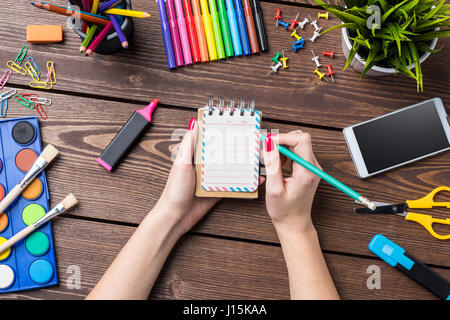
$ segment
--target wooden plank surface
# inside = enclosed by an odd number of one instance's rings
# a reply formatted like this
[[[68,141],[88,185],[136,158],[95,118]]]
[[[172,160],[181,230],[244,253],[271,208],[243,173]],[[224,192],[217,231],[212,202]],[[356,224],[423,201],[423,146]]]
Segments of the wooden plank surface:
[[[48,109],[49,119],[41,122],[41,131],[44,142],[53,144],[61,150],[61,156],[47,172],[53,204],[69,192],[74,192],[80,200],[80,205],[71,215],[138,224],[160,197],[171,165],[171,154],[187,126],[190,118],[196,115],[195,111],[159,107],[153,118],[154,124],[137,146],[114,173],[110,174],[96,163],[96,159],[133,112],[142,105],[113,102],[50,93],[46,93],[54,102]],[[432,238],[421,226],[393,215],[367,216],[353,214],[354,201],[322,181],[319,188],[313,211],[313,217],[325,251],[348,252],[366,255],[368,243],[374,234],[381,233],[406,247],[413,248],[416,255],[428,263],[450,267],[450,243]],[[262,128],[278,129],[284,133],[298,128],[310,132],[317,158],[326,171],[371,199],[387,202],[397,202],[421,197],[437,186],[448,184],[450,176],[450,152],[445,153],[366,180],[357,178],[341,132],[281,124],[263,119]],[[260,187],[260,197],[256,200],[223,199],[198,226],[195,230],[202,233],[277,243],[278,239],[266,211],[264,197],[264,188]],[[8,117],[32,115],[32,112],[13,102],[9,109]],[[432,210],[435,215],[444,217],[446,210]],[[173,136],[174,130],[181,130],[178,135]]]
[[[243,242],[189,235],[182,238],[169,258],[167,263],[150,296],[153,299],[289,299],[289,292],[286,268],[280,247]],[[2,295],[1,299],[82,299],[87,295],[103,274],[136,228],[61,217],[54,224],[55,241],[60,285],[45,289]],[[368,259],[331,254],[324,255],[340,295],[343,299],[436,299],[433,295],[408,278],[378,259]],[[365,284],[369,276],[366,272],[367,266],[376,265],[381,268],[381,289],[369,290]],[[77,265],[81,272],[80,289],[68,289],[67,279],[74,274],[67,270]],[[433,269],[445,277],[450,278],[450,270]]]
[[[110,56],[97,55],[87,58],[79,54],[80,39],[65,26],[65,44],[45,45],[30,45],[30,52],[42,66],[46,60],[55,60],[58,82],[54,89],[79,94],[88,94],[144,102],[156,96],[166,104],[182,107],[200,106],[204,104],[208,95],[219,95],[249,98],[254,95],[258,106],[268,118],[340,128],[428,98],[439,96],[443,98],[445,104],[449,105],[448,90],[450,67],[447,61],[449,40],[441,40],[438,45],[446,45],[442,51],[433,55],[423,64],[425,93],[417,94],[415,81],[399,76],[359,79],[359,75],[351,70],[341,71],[344,64],[339,30],[325,35],[314,44],[306,40],[305,49],[295,55],[291,50],[292,39],[286,31],[275,27],[272,16],[276,7],[280,7],[286,17],[293,17],[300,10],[302,16],[310,15],[316,16],[318,9],[307,8],[262,2],[270,49],[269,53],[192,66],[171,71],[166,66],[156,1],[134,0],[133,6],[148,11],[153,15],[149,20],[135,19],[134,40],[129,49]],[[5,63],[16,56],[25,39],[25,26],[30,23],[41,24],[47,23],[65,24],[65,18],[30,6],[27,2],[10,0],[0,13],[0,21],[8,21],[8,27],[0,29],[0,62]],[[332,63],[336,72],[336,84],[321,82],[312,73],[314,69],[310,48],[319,53],[324,49],[335,49],[341,56],[332,61],[322,58],[323,62]],[[265,77],[273,55],[283,48],[289,59],[289,69],[272,76]],[[321,20],[320,24],[325,28],[338,23],[336,17],[329,20]],[[27,80],[15,75],[11,81],[15,84],[27,84]],[[313,33],[310,25],[302,35],[307,39]]]

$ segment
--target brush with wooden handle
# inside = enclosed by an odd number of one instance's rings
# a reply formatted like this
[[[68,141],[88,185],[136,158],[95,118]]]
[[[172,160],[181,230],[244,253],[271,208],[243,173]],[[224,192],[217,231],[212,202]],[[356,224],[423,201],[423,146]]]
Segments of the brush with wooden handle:
[[[3,213],[8,207],[23,191],[36,177],[40,173],[55,159],[59,152],[53,145],[49,144],[42,152],[40,156],[38,157],[24,177],[7,195],[0,203],[0,213]]]
[[[60,214],[68,210],[77,204],[78,202],[76,198],[73,194],[69,194],[64,200],[57,205],[50,211],[38,220],[16,234],[1,245],[0,246],[0,254],[12,246],[19,241],[27,236],[38,228],[45,223],[49,221]]]

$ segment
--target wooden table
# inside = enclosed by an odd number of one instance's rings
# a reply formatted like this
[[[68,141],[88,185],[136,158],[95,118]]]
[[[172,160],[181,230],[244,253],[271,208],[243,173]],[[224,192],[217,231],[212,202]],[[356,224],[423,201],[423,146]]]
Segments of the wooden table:
[[[151,12],[152,18],[145,20],[135,19],[134,39],[129,49],[110,56],[85,57],[79,54],[80,39],[65,25],[65,43],[50,45],[30,45],[29,52],[43,69],[46,61],[52,60],[56,63],[57,83],[52,91],[39,93],[53,100],[47,121],[41,121],[43,143],[51,143],[61,150],[61,156],[47,172],[52,206],[67,193],[74,192],[80,200],[79,207],[55,221],[54,230],[60,285],[46,289],[2,295],[1,298],[58,299],[82,299],[88,294],[143,218],[156,202],[164,186],[171,164],[170,155],[179,139],[172,136],[174,129],[187,128],[189,119],[205,104],[208,96],[255,97],[258,109],[264,113],[263,128],[278,129],[282,132],[299,129],[311,132],[316,157],[326,171],[371,199],[392,202],[421,197],[437,186],[450,184],[450,153],[445,153],[363,181],[357,177],[342,134],[342,128],[426,99],[438,96],[449,106],[449,40],[439,41],[438,46],[447,45],[441,52],[432,55],[423,65],[425,93],[417,93],[415,81],[399,76],[360,79],[354,70],[341,71],[344,64],[339,30],[325,35],[314,44],[307,41],[306,49],[294,54],[290,49],[292,39],[286,31],[275,27],[273,16],[276,8],[281,8],[284,19],[294,18],[298,11],[301,19],[309,14],[315,17],[320,10],[312,7],[309,0],[285,0],[280,4],[261,2],[271,52],[259,55],[191,66],[172,71],[167,68],[156,1],[133,0],[134,8]],[[176,246],[149,298],[160,299],[289,299],[287,272],[278,240],[265,208],[264,188],[260,188],[260,197],[256,200],[224,199]],[[354,202],[323,181],[319,186],[313,210],[313,216],[326,260],[341,297],[345,299],[434,299],[432,294],[374,256],[366,247],[373,235],[381,232],[450,280],[450,242],[433,239],[420,225],[392,216],[358,216],[353,213]],[[135,109],[144,106],[155,97],[162,101],[154,117],[154,125],[139,144],[113,174],[108,173],[94,161]],[[65,18],[33,8],[25,1],[8,0],[0,12],[0,60],[4,71],[6,61],[15,57],[25,41],[25,25],[30,24],[65,24]],[[332,61],[336,74],[334,84],[319,81],[312,73],[311,48],[318,54],[324,49],[334,49],[341,55]],[[289,69],[272,76],[265,77],[272,58],[281,48],[289,58]],[[368,290],[366,284],[369,275],[366,271],[371,264],[381,267],[381,290]],[[72,264],[81,268],[81,289],[70,289],[66,286]],[[7,87],[29,92],[28,79],[14,74]],[[10,103],[8,118],[35,114],[15,103]],[[334,18],[318,21],[326,28],[339,22]],[[312,27],[308,25],[304,38],[310,38]],[[436,215],[443,217],[449,212],[435,210]]]

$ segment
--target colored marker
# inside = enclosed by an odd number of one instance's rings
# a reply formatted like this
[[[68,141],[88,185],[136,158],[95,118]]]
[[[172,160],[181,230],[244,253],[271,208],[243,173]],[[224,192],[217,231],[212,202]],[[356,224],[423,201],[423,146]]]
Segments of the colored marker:
[[[234,56],[233,44],[232,42],[229,23],[228,22],[226,10],[224,0],[217,0],[219,17],[220,21],[223,39],[225,51],[225,53],[227,57]]]
[[[225,54],[222,36],[222,32],[215,0],[209,0],[209,6],[211,14],[211,18],[213,30],[218,58],[219,59],[223,59],[225,58]]]
[[[97,160],[97,162],[109,171],[112,171],[121,161],[133,146],[151,125],[152,121],[152,115],[158,103],[158,99],[154,99],[147,107],[135,111],[130,118],[106,148]]]
[[[233,47],[235,54],[235,56],[240,56],[243,54],[242,49],[239,31],[238,25],[236,17],[236,13],[234,7],[233,0],[226,0],[227,12],[228,20],[230,27],[231,35],[233,43]]]
[[[177,24],[174,5],[173,0],[166,0],[167,4],[167,8],[169,24],[170,29],[172,38],[173,50],[174,51],[175,59],[177,67],[179,66],[183,66],[184,64],[183,55],[180,38],[179,32]]]
[[[197,63],[201,61],[200,47],[199,46],[196,28],[195,27],[195,23],[194,18],[192,14],[192,10],[190,0],[183,0],[185,15],[186,24],[189,38],[191,51],[194,64],[195,63]]]
[[[175,7],[177,14],[177,19],[178,27],[180,35],[182,48],[184,59],[186,65],[192,64],[192,58],[189,41],[189,38],[186,26],[186,22],[184,16],[182,4],[182,0],[175,0]]]
[[[255,24],[256,29],[258,37],[259,45],[261,51],[263,52],[268,51],[268,45],[267,38],[265,32],[263,20],[261,6],[260,8],[259,0],[251,0],[251,2]]]
[[[251,50],[249,41],[248,34],[245,17],[244,14],[241,2],[241,0],[234,0],[235,7],[237,18],[238,25],[240,36],[242,46],[244,55],[249,55],[251,54]]]
[[[209,12],[207,0],[200,0],[201,9],[202,11],[202,15],[205,31],[209,55],[211,61],[214,61],[218,59],[214,36],[210,14]]]
[[[161,27],[166,54],[167,63],[170,70],[176,68],[175,56],[174,55],[172,42],[169,25],[167,19],[166,11],[165,9],[164,0],[156,0],[158,3]]]
[[[192,0],[192,7],[193,11],[196,30],[201,57],[201,62],[205,62],[209,61],[209,56],[206,37],[205,32],[202,16],[199,3],[199,0]]]
[[[256,29],[255,27],[253,14],[251,6],[249,0],[242,0],[243,2],[243,7],[247,26],[250,44],[252,53],[255,54],[255,53],[259,53],[259,44]]]

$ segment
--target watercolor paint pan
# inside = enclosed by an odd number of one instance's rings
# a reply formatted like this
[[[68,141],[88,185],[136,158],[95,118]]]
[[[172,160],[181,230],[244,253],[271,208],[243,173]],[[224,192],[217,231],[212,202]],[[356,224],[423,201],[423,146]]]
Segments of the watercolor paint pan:
[[[52,230],[50,221],[5,252],[0,254],[0,293],[11,292],[33,289],[56,285],[58,281]],[[0,121],[0,200],[4,197],[22,178],[42,151],[42,146],[40,134],[38,117],[26,117]],[[42,172],[10,206],[4,213],[0,213],[0,243],[4,242],[49,211],[49,192],[45,172]]]

